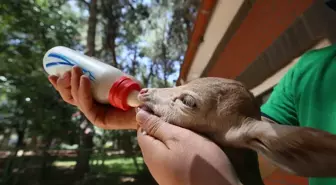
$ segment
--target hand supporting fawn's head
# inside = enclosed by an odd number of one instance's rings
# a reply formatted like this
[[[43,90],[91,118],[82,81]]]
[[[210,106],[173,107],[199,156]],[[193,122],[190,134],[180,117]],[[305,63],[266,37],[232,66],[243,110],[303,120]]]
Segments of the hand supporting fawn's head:
[[[143,104],[142,108],[160,117],[167,122],[186,128],[205,135],[222,146],[226,146],[251,149],[258,152],[286,171],[303,176],[336,176],[336,136],[326,132],[311,128],[289,126],[271,123],[260,120],[260,110],[253,96],[242,84],[237,81],[219,78],[200,78],[181,86],[170,88],[162,88],[144,89],[139,95],[139,99]]]
[[[245,116],[254,117],[252,118],[260,119],[259,107],[254,103],[252,95],[247,91],[243,85],[236,81],[218,78],[201,78],[184,85],[171,88],[162,88],[142,89],[138,99],[144,103],[142,107],[160,117],[164,120],[173,124],[203,133],[211,132],[210,133],[227,130],[236,125],[238,125]]]

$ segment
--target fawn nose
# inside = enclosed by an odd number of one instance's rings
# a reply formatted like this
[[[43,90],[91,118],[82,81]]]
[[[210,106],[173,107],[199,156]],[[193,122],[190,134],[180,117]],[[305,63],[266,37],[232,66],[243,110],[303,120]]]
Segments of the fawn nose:
[[[139,93],[141,94],[144,94],[148,92],[148,89],[146,88],[142,89],[141,90]]]

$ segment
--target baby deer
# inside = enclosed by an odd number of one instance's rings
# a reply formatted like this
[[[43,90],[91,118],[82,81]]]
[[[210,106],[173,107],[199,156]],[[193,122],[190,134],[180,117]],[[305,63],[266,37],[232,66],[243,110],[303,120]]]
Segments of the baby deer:
[[[236,171],[239,178],[244,185],[251,184],[255,185],[263,184],[259,171],[257,153],[260,154],[282,169],[290,173],[307,177],[329,177],[336,176],[336,136],[324,131],[306,127],[299,127],[282,125],[263,121],[261,119],[260,109],[251,93],[239,82],[227,79],[209,77],[194,80],[184,85],[171,88],[159,88],[145,89],[140,93],[138,98],[143,104],[141,108],[159,117],[165,121],[191,130],[205,136],[218,144],[228,156]]]

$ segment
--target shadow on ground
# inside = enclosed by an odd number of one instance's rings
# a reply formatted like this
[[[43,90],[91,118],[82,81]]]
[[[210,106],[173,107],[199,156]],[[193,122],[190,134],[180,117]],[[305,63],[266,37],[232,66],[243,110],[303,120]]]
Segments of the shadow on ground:
[[[91,165],[91,169],[89,173],[85,174],[84,177],[78,177],[75,172],[74,166],[70,166],[72,162],[71,159],[64,163],[64,159],[60,161],[56,161],[53,159],[47,161],[43,167],[41,164],[42,159],[35,156],[30,157],[4,158],[0,160],[0,185],[157,185],[147,169],[144,167],[139,171],[132,170],[132,164],[129,164],[128,159],[121,159],[115,158],[106,160],[106,164],[103,165],[98,163],[94,165]],[[70,164],[69,167],[63,164]],[[54,165],[57,163],[62,165]]]

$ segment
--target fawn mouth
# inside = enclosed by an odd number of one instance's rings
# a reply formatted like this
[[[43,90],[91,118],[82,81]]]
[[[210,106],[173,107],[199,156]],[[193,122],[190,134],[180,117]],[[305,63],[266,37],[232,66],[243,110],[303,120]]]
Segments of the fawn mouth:
[[[154,112],[153,108],[154,107],[149,104],[143,104],[139,106],[139,108],[149,113],[150,114],[154,115],[158,117],[162,117],[159,115],[155,112]]]

